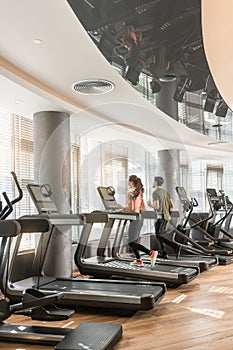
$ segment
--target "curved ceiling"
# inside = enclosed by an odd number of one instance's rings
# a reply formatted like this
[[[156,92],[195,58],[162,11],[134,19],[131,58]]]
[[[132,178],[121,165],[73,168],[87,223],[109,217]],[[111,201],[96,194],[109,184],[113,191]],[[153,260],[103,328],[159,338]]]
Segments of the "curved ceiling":
[[[185,87],[181,90],[192,92],[200,90],[208,90],[206,82],[210,74],[204,51],[201,27],[201,9],[200,0],[181,0],[177,1],[171,0],[91,0],[85,1],[67,0],[88,33],[100,50],[109,61],[122,66],[126,78],[136,86],[141,71],[153,78],[154,90],[158,91],[160,79],[167,75],[175,75],[178,84]]]
[[[32,117],[33,113],[44,110],[53,110],[68,111],[80,122],[77,131],[82,133],[92,129],[92,135],[99,138],[117,138],[122,132],[128,137],[134,137],[135,133],[140,136],[140,142],[148,144],[154,151],[166,148],[177,148],[186,150],[191,157],[206,159],[231,159],[233,146],[219,143],[215,140],[198,133],[177,122],[160,111],[137,93],[112,67],[101,54],[86,32],[65,0],[42,0],[38,2],[27,0],[16,1],[10,0],[1,0],[1,13],[5,13],[0,22],[1,41],[0,74],[0,86],[2,92],[0,96],[0,109]],[[75,82],[86,79],[105,79],[114,83],[115,88],[112,92],[101,95],[86,95],[75,93],[71,87]],[[99,130],[100,126],[109,132],[93,133],[94,129]],[[33,44],[33,39],[40,39],[42,43],[38,45]],[[23,103],[14,103],[19,100]]]
[[[233,70],[233,60],[232,62],[233,52],[231,42],[232,41],[233,25],[232,19],[233,3],[231,0],[225,0],[221,2],[217,0],[206,0],[202,2],[202,18],[203,38],[205,50],[211,72],[216,85],[222,96],[231,110],[233,110],[233,96],[232,92]]]

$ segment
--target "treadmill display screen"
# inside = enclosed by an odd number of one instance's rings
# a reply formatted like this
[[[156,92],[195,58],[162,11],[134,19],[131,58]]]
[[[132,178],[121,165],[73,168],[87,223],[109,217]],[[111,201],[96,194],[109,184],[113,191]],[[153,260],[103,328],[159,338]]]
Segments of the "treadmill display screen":
[[[36,200],[36,201],[51,202],[51,198],[49,197],[44,197],[41,192],[40,186],[38,185],[30,185],[31,190]]]
[[[115,200],[114,195],[109,192],[109,187],[99,187],[97,188],[101,197],[102,198],[107,201],[113,201]]]
[[[210,196],[211,197],[218,197],[216,190],[212,188],[207,188],[206,190],[207,192]]]
[[[189,202],[189,200],[187,196],[187,194],[184,188],[182,187],[176,187],[176,190],[178,195],[181,202],[184,203]]]
[[[112,192],[112,187],[105,187],[99,186],[97,189],[99,193],[103,203],[105,210],[119,210],[118,205],[115,199],[114,192]]]
[[[28,184],[27,187],[29,193],[38,211],[38,213],[43,214],[48,213],[46,214],[53,213],[58,213],[58,210],[55,204],[50,197],[43,196],[42,192],[41,191],[41,186],[37,184]]]

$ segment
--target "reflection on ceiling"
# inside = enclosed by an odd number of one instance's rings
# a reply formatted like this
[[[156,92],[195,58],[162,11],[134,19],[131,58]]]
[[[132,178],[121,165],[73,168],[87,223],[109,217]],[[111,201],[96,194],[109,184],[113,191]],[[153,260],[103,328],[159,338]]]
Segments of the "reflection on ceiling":
[[[153,153],[168,147],[176,147],[188,152],[190,156],[202,159],[232,159],[233,146],[229,144],[216,143],[216,138],[209,138],[205,122],[202,129],[206,131],[205,136],[194,128],[202,119],[201,111],[196,112],[194,106],[196,102],[190,99],[199,91],[187,91],[183,98],[189,98],[189,119],[186,113],[180,113],[181,124],[156,108],[133,89],[131,84],[139,90],[144,90],[142,79],[149,87],[148,99],[155,104],[157,93],[153,93],[149,83],[152,79],[151,72],[145,68],[145,73],[139,73],[140,84],[136,85],[121,76],[124,69],[125,55],[128,49],[114,56],[118,59],[118,63],[114,63],[117,69],[113,68],[97,48],[95,39],[109,28],[108,23],[102,22],[98,24],[97,30],[90,26],[87,32],[78,19],[68,2],[55,0],[35,2],[28,0],[2,0],[1,5],[1,10],[4,15],[0,22],[0,32],[5,34],[1,36],[0,79],[0,106],[4,110],[28,117],[32,117],[34,113],[46,110],[64,111],[75,117],[75,127],[71,129],[74,134],[94,132],[90,134],[103,142],[118,139],[139,139],[146,147],[153,148]],[[145,23],[138,22],[139,28],[143,29],[140,45],[145,43],[145,53],[147,53],[146,44],[150,44],[150,23],[146,24],[150,12],[154,16],[156,6],[161,6],[161,14],[164,9],[162,4],[170,5],[165,8],[175,14],[187,3],[191,5],[191,9],[184,7],[186,15],[198,13],[197,1],[177,0],[180,5],[176,8],[172,1],[118,0],[79,0],[75,2],[84,6],[80,11],[80,15],[90,12],[90,24],[95,25],[99,12],[106,22],[116,13],[116,30],[120,30],[118,14],[116,10],[108,14],[110,4],[124,5],[121,14],[125,12],[125,20],[131,16],[131,6],[137,4],[135,20],[140,15]],[[111,91],[100,95],[92,94],[83,94],[75,92],[72,88],[76,82],[91,79],[103,79],[113,83],[115,88]],[[122,32],[117,39],[121,50],[125,50],[123,40]],[[219,120],[213,120],[207,125],[217,125]],[[34,39],[41,40],[41,45],[34,45]],[[162,26],[160,30],[166,32],[168,26]],[[131,40],[138,40],[131,32]],[[195,131],[185,126],[190,124]],[[210,129],[218,132],[217,127]],[[138,24],[134,22],[134,30]],[[202,52],[198,45],[197,51]],[[12,21],[9,27],[9,17]],[[14,104],[11,100],[20,102]],[[158,39],[152,38],[154,43]],[[179,103],[182,110],[183,104]]]
[[[105,57],[120,73],[126,80],[152,102],[155,103],[156,95],[161,89],[161,79],[167,76],[175,76],[177,81],[177,87],[173,97],[179,104],[180,121],[190,128],[224,142],[233,143],[232,136],[232,113],[223,99],[216,86],[208,66],[203,43],[201,23],[201,0],[127,0],[91,0],[85,1],[67,0],[76,15],[79,19],[94,42]],[[146,84],[142,81],[146,79]]]

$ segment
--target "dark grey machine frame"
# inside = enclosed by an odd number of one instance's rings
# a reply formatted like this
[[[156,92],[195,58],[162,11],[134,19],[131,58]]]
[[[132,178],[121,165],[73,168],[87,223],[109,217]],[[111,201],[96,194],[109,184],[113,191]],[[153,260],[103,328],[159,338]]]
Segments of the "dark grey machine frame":
[[[140,281],[113,280],[86,278],[57,278],[44,276],[42,273],[42,263],[46,257],[47,249],[38,250],[34,257],[32,274],[26,277],[22,276],[17,276],[15,272],[17,264],[17,257],[19,253],[20,242],[25,231],[24,227],[21,234],[17,238],[11,257],[11,261],[8,273],[8,282],[3,284],[7,286],[6,294],[10,295],[12,299],[16,300],[21,297],[22,291],[30,287],[37,288],[44,293],[58,292],[62,291],[64,295],[61,301],[63,305],[81,306],[110,309],[123,310],[146,310],[154,308],[166,294],[166,285],[160,282]],[[84,230],[85,225],[108,221],[108,216],[104,213],[100,215],[96,213],[88,214],[69,214],[63,215],[53,212],[53,214],[40,214],[35,216],[35,218],[44,217],[49,221],[51,226],[56,225],[82,225]],[[43,234],[43,242],[45,247],[47,247],[51,238],[52,230]],[[35,232],[35,228],[26,229],[27,232]],[[39,185],[33,184],[28,187],[38,187]],[[2,275],[6,277],[6,273],[2,272]]]

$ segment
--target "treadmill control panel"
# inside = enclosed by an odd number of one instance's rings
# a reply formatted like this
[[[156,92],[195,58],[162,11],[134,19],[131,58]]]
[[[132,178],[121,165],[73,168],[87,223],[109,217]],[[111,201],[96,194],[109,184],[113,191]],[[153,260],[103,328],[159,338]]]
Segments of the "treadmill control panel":
[[[42,186],[41,186],[37,184],[28,184],[27,187],[29,193],[37,210],[39,214],[53,214],[58,213],[58,210],[55,204],[52,200],[51,196],[47,196],[43,195]]]

